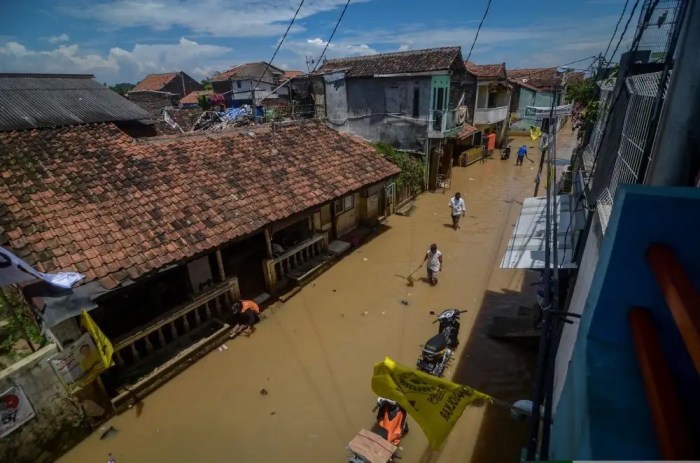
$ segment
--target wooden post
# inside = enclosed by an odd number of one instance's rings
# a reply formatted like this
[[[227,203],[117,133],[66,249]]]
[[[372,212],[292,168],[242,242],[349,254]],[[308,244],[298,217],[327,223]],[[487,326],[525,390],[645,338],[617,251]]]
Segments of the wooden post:
[[[221,282],[225,281],[226,278],[224,268],[223,261],[220,248],[218,248],[215,253],[219,275],[220,280]]]
[[[264,234],[266,243],[267,251],[267,255],[269,259],[273,258],[272,243],[271,239],[272,240],[270,231],[269,227],[264,229]]]

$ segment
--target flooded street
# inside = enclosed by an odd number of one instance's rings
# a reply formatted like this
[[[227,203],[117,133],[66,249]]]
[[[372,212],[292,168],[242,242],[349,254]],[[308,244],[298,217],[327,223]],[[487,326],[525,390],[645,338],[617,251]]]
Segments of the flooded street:
[[[498,269],[523,199],[533,194],[539,150],[528,150],[535,163],[514,166],[518,143],[534,147],[539,143],[520,138],[513,140],[511,160],[500,161],[497,151],[493,159],[464,168],[454,168],[451,191],[421,194],[410,217],[391,216],[381,231],[359,249],[351,253],[285,303],[278,303],[267,309],[254,335],[226,342],[227,350],[211,352],[129,411],[107,422],[119,432],[101,441],[96,433],[58,461],[65,463],[105,462],[110,451],[118,463],[203,462],[345,462],[347,444],[361,428],[372,429],[374,415],[371,411],[376,397],[370,388],[373,364],[388,356],[405,365],[414,366],[422,343],[437,331],[429,312],[451,307],[469,310],[462,318],[461,343],[447,376],[504,400],[529,399],[534,353],[490,339],[485,335],[491,316],[515,314],[519,305],[531,305],[535,296],[529,285],[534,277],[522,271]],[[404,463],[425,462],[516,461],[528,427],[509,418],[509,412],[492,406],[468,407],[441,452],[431,452],[418,425],[409,418],[410,432],[402,442]],[[418,267],[432,241],[443,251],[444,263],[438,286],[432,287],[420,279],[410,288],[405,277]],[[454,192],[462,191],[468,208],[460,231],[451,230],[448,201]],[[415,276],[425,277],[423,268]]]

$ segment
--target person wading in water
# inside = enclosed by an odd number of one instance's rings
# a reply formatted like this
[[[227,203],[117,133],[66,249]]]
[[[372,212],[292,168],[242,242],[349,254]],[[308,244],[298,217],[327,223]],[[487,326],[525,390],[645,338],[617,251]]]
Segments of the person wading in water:
[[[428,251],[425,256],[423,262],[425,263],[427,260],[427,273],[428,279],[431,285],[436,285],[438,280],[437,276],[439,272],[442,268],[442,253],[438,250],[437,245],[433,243]]]

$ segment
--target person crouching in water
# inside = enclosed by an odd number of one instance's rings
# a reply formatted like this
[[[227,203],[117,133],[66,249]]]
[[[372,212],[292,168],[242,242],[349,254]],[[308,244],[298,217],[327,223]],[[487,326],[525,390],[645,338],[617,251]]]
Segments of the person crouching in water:
[[[246,300],[241,300],[234,303],[232,308],[237,325],[233,329],[230,334],[231,338],[243,332],[247,337],[255,331],[254,325],[259,322],[260,307],[254,301]]]
[[[430,247],[429,251],[427,252],[423,262],[425,263],[427,260],[427,273],[428,279],[431,285],[437,284],[438,278],[437,276],[442,267],[442,253],[438,250],[437,246],[434,242]]]

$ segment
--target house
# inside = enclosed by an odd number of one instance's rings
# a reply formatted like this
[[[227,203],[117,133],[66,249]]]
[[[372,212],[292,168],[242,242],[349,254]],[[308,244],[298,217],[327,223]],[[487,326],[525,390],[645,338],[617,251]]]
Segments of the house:
[[[180,107],[184,109],[190,109],[199,107],[199,100],[201,96],[209,97],[214,94],[212,90],[200,90],[198,91],[194,91],[189,93],[180,100]]]
[[[287,79],[284,71],[266,62],[256,62],[239,65],[229,70],[216,75],[212,79],[212,86],[215,93],[225,95],[228,104],[236,107],[246,104],[258,104],[263,99],[283,99],[289,102],[289,88],[285,86],[280,87]]]
[[[303,75],[305,74],[301,71],[293,70],[285,70],[284,73],[284,79],[292,79]]]
[[[150,112],[155,116],[159,116],[164,108],[177,106],[181,98],[194,91],[204,91],[203,85],[182,71],[177,72],[173,72],[148,75],[126,94],[127,98]]]
[[[476,97],[474,103],[472,124],[483,134],[496,133],[497,146],[504,142],[507,135],[508,124],[509,120],[511,92],[508,83],[508,79],[505,63],[480,65],[470,62],[465,62],[468,72],[476,77],[477,83]]]
[[[87,309],[114,345],[116,366],[103,374],[104,383],[117,408],[130,396],[124,385],[144,377],[128,389],[147,388],[172,366],[176,353],[190,346],[208,345],[224,333],[233,298],[253,298],[309,277],[327,262],[331,251],[344,243],[336,241],[364,224],[371,226],[393,206],[390,191],[399,168],[382,158],[369,143],[338,133],[319,122],[308,122],[277,127],[263,126],[213,133],[133,139],[113,123],[105,123],[0,132],[0,157],[4,173],[0,181],[0,241],[41,271],[80,271],[86,278],[70,293],[30,300],[53,338],[62,346],[79,337],[78,314]]]
[[[154,135],[153,122],[148,112],[95,80],[93,75],[81,74],[53,74],[1,73],[0,78],[0,89],[3,111],[0,111],[0,131],[8,131],[105,122],[113,122],[123,130],[134,136]]]
[[[466,103],[474,97],[468,93],[473,86],[465,67],[459,47],[446,47],[327,60],[314,75],[315,82],[313,86],[316,114],[337,130],[352,133],[374,142],[381,142],[420,155],[426,164],[427,188],[435,189],[439,176],[449,176],[457,136],[467,121]]]

